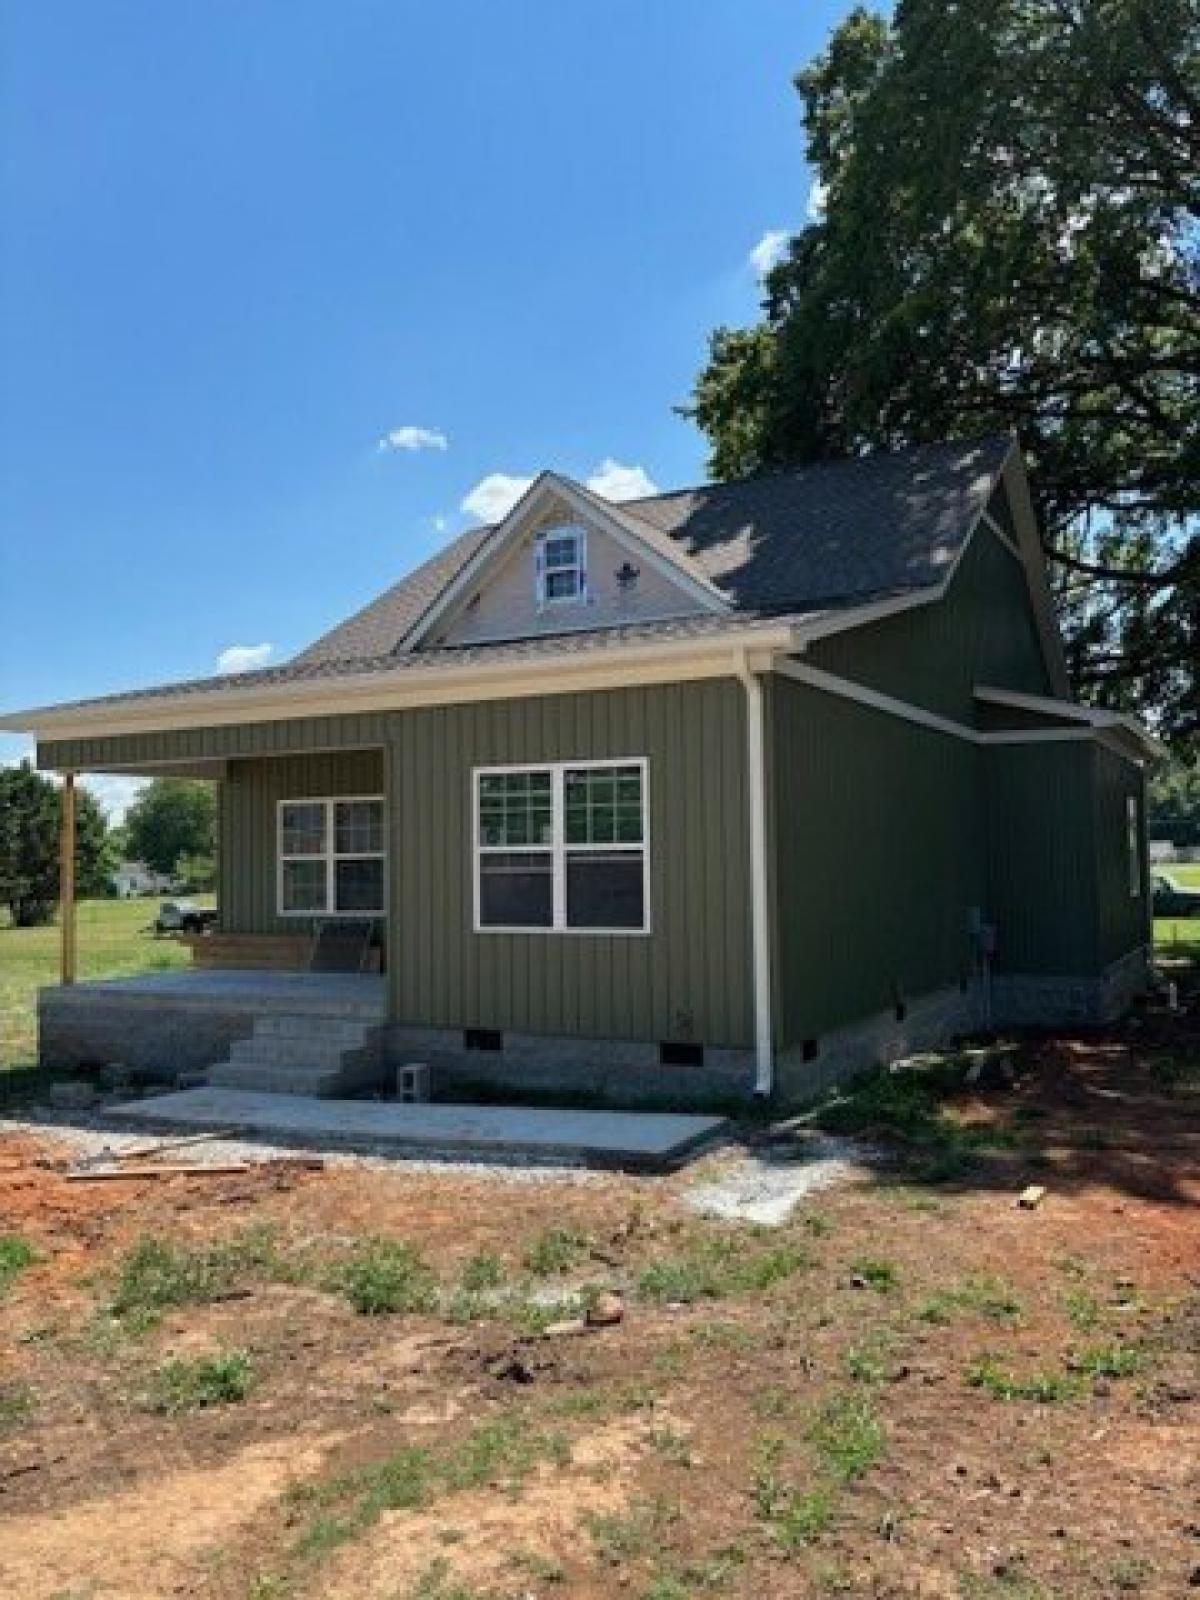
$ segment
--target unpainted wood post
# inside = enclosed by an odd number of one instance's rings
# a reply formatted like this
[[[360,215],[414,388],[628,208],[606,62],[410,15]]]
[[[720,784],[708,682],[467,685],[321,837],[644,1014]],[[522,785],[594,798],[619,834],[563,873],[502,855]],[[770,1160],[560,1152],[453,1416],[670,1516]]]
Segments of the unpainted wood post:
[[[75,847],[76,825],[76,802],[75,773],[69,772],[64,776],[61,794],[60,873],[60,931],[61,939],[60,980],[63,985],[74,984],[76,977]]]

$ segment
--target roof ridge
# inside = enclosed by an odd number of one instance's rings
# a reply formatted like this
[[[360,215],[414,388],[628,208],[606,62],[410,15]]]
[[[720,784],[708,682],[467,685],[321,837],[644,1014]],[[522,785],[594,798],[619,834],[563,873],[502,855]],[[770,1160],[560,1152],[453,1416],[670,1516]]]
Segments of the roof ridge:
[[[804,470],[858,467],[882,459],[892,460],[924,450],[948,450],[983,446],[1004,440],[1013,441],[1017,437],[1015,433],[995,430],[963,438],[923,442],[892,449],[880,447],[868,450],[861,455],[834,457],[794,463],[788,466],[765,468],[733,478],[717,479],[634,497],[618,503],[624,506],[634,507],[719,488],[735,488],[766,480],[787,477]]]

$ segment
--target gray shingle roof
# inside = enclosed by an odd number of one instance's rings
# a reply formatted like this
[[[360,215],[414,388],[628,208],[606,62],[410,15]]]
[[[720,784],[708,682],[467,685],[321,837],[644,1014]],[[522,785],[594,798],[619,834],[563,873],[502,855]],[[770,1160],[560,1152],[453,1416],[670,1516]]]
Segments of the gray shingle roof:
[[[683,636],[785,616],[811,620],[815,614],[862,605],[872,600],[936,586],[959,553],[1013,443],[1004,435],[971,442],[934,445],[778,472],[625,502],[611,509],[629,530],[640,530],[659,553],[676,553],[681,569],[718,587],[733,613],[471,646],[401,652],[397,647],[430,605],[495,532],[495,527],[472,528],[346,621],[330,630],[287,663],[253,672],[197,679],[72,703],[81,707],[137,700],[159,694],[250,688],[369,672],[524,655],[573,653],[638,638]]]
[[[639,530],[660,554],[676,553],[682,570],[717,587],[737,611],[774,612],[845,606],[938,583],[963,543],[1013,441],[1005,435],[976,441],[928,446],[788,470],[606,506],[631,532]],[[473,528],[344,623],[331,630],[295,658],[295,664],[371,657],[392,651],[495,529]]]
[[[489,526],[471,528],[340,625],[327,632],[293,658],[294,665],[374,657],[391,651],[494,530]]]
[[[871,598],[936,585],[960,550],[1013,442],[1006,435],[973,442],[927,446],[840,462],[826,463],[624,503],[623,508],[673,537],[739,610],[809,609],[815,606],[860,604]]]

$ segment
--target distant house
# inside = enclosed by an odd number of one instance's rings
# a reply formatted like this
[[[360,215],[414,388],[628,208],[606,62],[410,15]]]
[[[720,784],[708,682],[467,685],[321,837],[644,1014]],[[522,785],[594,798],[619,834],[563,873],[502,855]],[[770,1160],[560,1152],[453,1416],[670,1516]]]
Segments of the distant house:
[[[385,1061],[429,1061],[446,1093],[500,1083],[544,1090],[586,1087],[628,1098],[802,1095],[848,1070],[992,1021],[1099,1019],[1115,1015],[1145,983],[1150,943],[1143,769],[1155,746],[1130,718],[1077,705],[1070,695],[1021,453],[1010,438],[986,438],[785,471],[616,504],[546,471],[498,526],[474,528],[284,666],[23,712],[2,725],[34,733],[42,768],[209,777],[220,784],[219,927],[243,965],[332,919],[373,919],[387,977],[372,979]],[[173,1051],[221,1053],[220,1029],[181,1028],[161,1003],[139,1026],[161,1028]],[[82,998],[69,1037],[43,1006],[44,1053],[81,1051]],[[244,983],[235,1029],[252,1026],[253,991]]]
[[[173,880],[170,875],[154,871],[141,862],[122,862],[111,875],[110,882],[116,898],[129,898],[166,892],[172,887]]]

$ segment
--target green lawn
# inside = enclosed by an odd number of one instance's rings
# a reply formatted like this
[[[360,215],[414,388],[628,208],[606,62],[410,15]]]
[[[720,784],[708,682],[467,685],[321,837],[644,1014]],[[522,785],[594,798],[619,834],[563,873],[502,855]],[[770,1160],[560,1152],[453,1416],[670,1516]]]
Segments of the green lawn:
[[[1169,959],[1177,957],[1200,961],[1200,918],[1171,918],[1155,920],[1155,945],[1160,956]],[[1167,876],[1183,888],[1200,889],[1200,863],[1179,864],[1166,863],[1154,866],[1153,871]]]
[[[84,901],[78,907],[78,974],[81,979],[122,976],[189,965],[190,953],[181,945],[168,939],[155,939],[147,929],[157,915],[159,901],[155,899]],[[36,992],[39,987],[57,982],[59,971],[59,930],[57,924],[27,930],[0,925],[0,1068],[31,1064],[35,1059]],[[211,897],[196,897],[198,903],[212,903]]]

